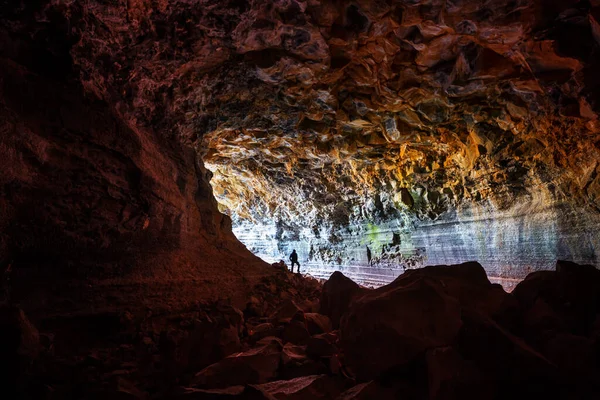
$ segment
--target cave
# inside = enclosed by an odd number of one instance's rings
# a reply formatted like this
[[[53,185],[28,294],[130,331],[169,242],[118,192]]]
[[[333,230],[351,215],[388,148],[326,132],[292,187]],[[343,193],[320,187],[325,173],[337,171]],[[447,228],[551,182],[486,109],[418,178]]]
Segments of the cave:
[[[592,0],[84,0],[0,1],[0,316],[0,395],[9,399],[411,399],[596,398],[600,397],[600,58],[600,1]],[[294,272],[291,251],[297,252],[299,265]]]

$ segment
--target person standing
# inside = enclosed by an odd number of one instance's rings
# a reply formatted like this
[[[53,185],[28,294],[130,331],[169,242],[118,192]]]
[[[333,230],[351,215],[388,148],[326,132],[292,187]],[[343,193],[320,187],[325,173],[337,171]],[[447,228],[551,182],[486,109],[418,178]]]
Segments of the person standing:
[[[298,254],[297,254],[295,249],[294,249],[291,254],[289,260],[290,258],[291,264],[291,270],[293,274],[294,264],[297,264],[298,268],[297,274],[298,273],[300,272],[300,265],[298,261]]]

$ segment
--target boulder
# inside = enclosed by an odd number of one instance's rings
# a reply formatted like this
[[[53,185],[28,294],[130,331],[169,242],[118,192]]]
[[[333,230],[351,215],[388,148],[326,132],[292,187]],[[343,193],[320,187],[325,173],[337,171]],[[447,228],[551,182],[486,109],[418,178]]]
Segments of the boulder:
[[[452,347],[429,349],[425,356],[427,366],[429,399],[434,400],[493,399],[493,388],[489,383],[487,379],[472,362],[464,360],[460,354]]]
[[[509,397],[515,393],[527,393],[542,397],[544,396],[552,396],[558,388],[558,371],[555,365],[540,353],[532,348],[521,339],[508,332],[487,316],[470,312],[463,312],[463,324],[457,342],[459,352],[463,358],[473,361],[478,369],[493,380],[497,398]]]
[[[279,400],[300,400],[323,399],[334,399],[347,388],[348,384],[347,380],[337,377],[332,377],[325,375],[313,375],[309,376],[301,377],[289,380],[283,380],[271,382],[256,386]]]
[[[315,313],[305,313],[304,315],[306,326],[310,334],[313,335],[330,332],[332,329],[332,324],[330,319],[326,316],[321,314]]]
[[[162,400],[226,400],[230,399],[235,400],[275,400],[274,397],[256,387],[250,386],[234,386],[223,389],[216,389],[208,390],[189,388],[184,388],[178,393],[164,397]]]
[[[337,340],[338,336],[334,333],[326,333],[318,335],[315,335],[308,339],[307,343],[306,352],[308,356],[317,359],[323,357],[329,357],[333,355],[338,353],[338,349],[336,345]]]
[[[330,277],[323,286],[320,303],[319,313],[327,316],[330,318],[333,328],[336,329],[339,327],[341,316],[347,311],[351,301],[358,296],[366,291],[350,279],[345,276],[340,272],[336,270]]]
[[[579,265],[571,262],[557,261],[556,271],[540,271],[529,274],[524,280],[517,285],[513,293],[526,314],[540,299],[546,303],[558,318],[564,331],[579,336],[589,336],[592,332],[596,316],[600,311],[600,272],[595,267],[588,265]]]
[[[271,317],[271,320],[276,323],[284,323],[288,322],[299,315],[303,315],[303,311],[292,299],[286,299],[280,306]]]
[[[309,339],[310,335],[306,327],[305,323],[297,320],[293,320],[286,324],[285,324],[282,335],[282,339],[286,342],[290,342],[296,344],[304,344]]]
[[[460,303],[445,293],[441,284],[429,278],[419,278],[409,282],[397,281],[369,292],[354,301],[349,311],[342,320],[340,331],[340,342],[346,363],[360,380],[369,380],[396,366],[407,364],[419,354],[430,348],[450,345],[455,339],[462,325]]]
[[[231,355],[218,362],[207,367],[195,375],[192,381],[195,386],[202,388],[223,388],[231,386],[266,382],[276,377],[280,363],[282,348],[280,340],[271,340],[267,341],[265,337],[259,347],[252,349],[248,351]]]
[[[445,293],[459,301],[462,309],[470,309],[488,316],[506,328],[512,329],[516,327],[520,312],[518,302],[512,295],[505,292],[502,286],[490,283],[483,267],[478,262],[467,262],[462,264],[446,266],[442,265],[426,267],[407,271],[396,279],[393,284],[398,285],[407,284],[415,280],[426,278],[433,279],[441,284]]]
[[[266,337],[273,336],[277,336],[279,331],[273,324],[269,323],[262,323],[248,330],[249,335],[251,340],[255,342]]]
[[[323,374],[328,372],[328,368],[324,364],[309,358],[306,353],[306,346],[299,346],[289,343],[284,346],[282,353],[281,368],[281,375],[283,379],[290,379],[302,376]]]

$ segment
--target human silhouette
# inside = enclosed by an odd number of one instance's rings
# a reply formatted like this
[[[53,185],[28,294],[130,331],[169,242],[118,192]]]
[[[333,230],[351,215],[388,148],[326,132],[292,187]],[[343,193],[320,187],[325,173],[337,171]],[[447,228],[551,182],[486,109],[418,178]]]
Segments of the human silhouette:
[[[370,248],[367,245],[366,247],[367,253],[367,257],[369,266],[371,266],[372,255],[371,252]]]
[[[300,272],[300,265],[298,262],[298,254],[297,254],[295,249],[294,249],[291,254],[289,258],[291,262],[291,270],[293,273],[294,265],[295,264],[297,264],[298,268],[297,274],[298,273]]]

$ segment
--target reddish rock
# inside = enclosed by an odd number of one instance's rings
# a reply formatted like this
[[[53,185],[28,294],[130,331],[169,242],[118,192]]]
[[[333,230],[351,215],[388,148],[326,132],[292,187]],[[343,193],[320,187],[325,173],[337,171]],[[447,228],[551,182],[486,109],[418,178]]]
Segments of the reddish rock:
[[[338,396],[335,400],[370,400],[374,399],[383,400],[394,400],[402,397],[403,394],[398,392],[396,389],[382,386],[380,383],[373,381],[369,381],[355,386],[347,390]]]
[[[367,380],[377,376],[393,367],[407,364],[424,351],[430,348],[450,345],[455,340],[462,325],[460,303],[455,299],[445,294],[441,285],[429,279],[421,278],[413,281],[406,285],[399,281],[369,292],[355,301],[343,319],[340,329],[340,341],[345,361],[360,380]]]
[[[445,347],[428,350],[425,357],[427,366],[428,381],[429,389],[429,399],[434,400],[487,399],[494,399],[494,388],[482,372],[478,369],[474,363],[464,360],[460,354],[452,347]]]
[[[326,375],[314,375],[282,381],[276,381],[256,386],[279,400],[298,400],[321,399],[335,399],[349,384],[343,379],[335,377],[330,377]]]
[[[275,340],[271,340],[270,342],[254,349],[241,353],[237,353],[227,357],[197,373],[193,379],[194,385],[203,388],[222,388],[236,385],[258,383],[262,383],[272,379],[276,376],[280,363],[282,347],[280,343]]]
[[[167,396],[160,400],[226,400],[230,399],[235,400],[275,400],[275,398],[267,393],[256,387],[250,386],[234,386],[229,388],[221,389],[204,390],[200,389],[186,388],[179,393]]]
[[[304,344],[309,339],[310,335],[306,327],[305,323],[297,320],[292,320],[284,326],[282,334],[282,339],[286,342],[290,342],[296,344]]]
[[[320,308],[319,313],[328,316],[331,320],[333,328],[339,327],[341,317],[347,310],[352,300],[364,292],[357,284],[350,279],[345,277],[340,271],[334,272],[323,286],[320,304]]]
[[[279,331],[273,324],[269,323],[263,323],[248,329],[251,341],[257,341],[266,337],[273,336],[277,336]]]
[[[328,333],[317,335],[312,336],[307,342],[306,352],[309,356],[314,358],[327,357],[331,356],[337,353],[338,351],[336,344],[338,336],[333,333]]]
[[[321,314],[315,313],[304,313],[305,323],[310,335],[313,335],[330,332],[332,329],[332,324],[330,319],[326,316]]]

